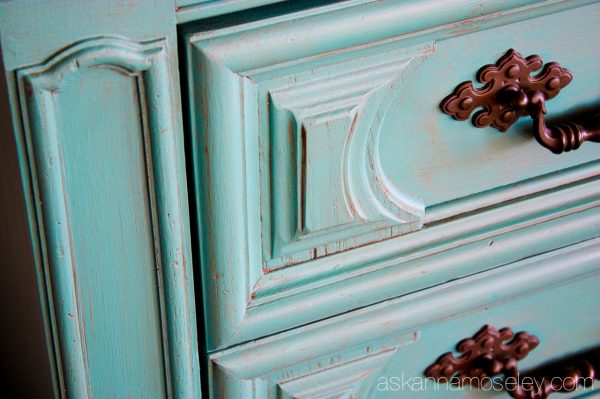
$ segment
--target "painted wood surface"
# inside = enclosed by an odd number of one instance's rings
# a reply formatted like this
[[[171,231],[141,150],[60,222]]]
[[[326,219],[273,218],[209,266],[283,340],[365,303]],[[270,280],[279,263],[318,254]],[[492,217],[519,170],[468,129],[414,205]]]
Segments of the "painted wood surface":
[[[6,70],[12,84],[15,122],[25,184],[41,276],[39,283],[45,288],[45,299],[54,339],[54,357],[61,396],[73,398],[177,397],[184,398],[200,397],[199,374],[182,128],[177,65],[174,8],[167,2],[125,2],[77,3],[66,1],[59,3],[38,2],[2,4],[2,44]]]
[[[588,241],[409,295],[216,353],[210,357],[210,387],[212,398],[331,398],[344,397],[367,398],[508,398],[505,392],[448,390],[441,385],[436,391],[431,381],[423,391],[415,378],[424,378],[424,370],[441,355],[454,349],[459,340],[470,337],[487,323],[499,328],[511,327],[514,332],[526,331],[539,337],[540,345],[518,364],[521,371],[533,368],[542,363],[598,345],[600,326],[597,310],[600,306],[600,240],[594,239]],[[393,378],[413,381],[402,388],[388,382]],[[581,390],[574,394],[559,396],[567,398],[582,394]]]
[[[472,78],[480,66],[494,61],[509,48],[559,62],[573,71],[575,81],[550,103],[552,116],[590,108],[599,100],[600,88],[595,69],[600,55],[590,43],[599,35],[600,6],[595,1],[435,2],[378,2],[344,2],[242,24],[195,26],[186,31],[190,119],[196,202],[199,213],[204,299],[209,350],[226,347],[480,271],[598,235],[600,152],[593,144],[559,158],[539,147],[529,132],[531,122],[524,120],[506,135],[455,121],[439,111],[439,102],[460,82]],[[455,247],[465,258],[440,266],[436,273],[420,273],[407,262]],[[581,228],[562,238],[556,229],[547,236],[544,223],[566,215],[582,217]],[[504,250],[488,254],[476,263],[466,262],[467,249],[506,239]],[[539,231],[540,242],[518,240],[524,227]]]

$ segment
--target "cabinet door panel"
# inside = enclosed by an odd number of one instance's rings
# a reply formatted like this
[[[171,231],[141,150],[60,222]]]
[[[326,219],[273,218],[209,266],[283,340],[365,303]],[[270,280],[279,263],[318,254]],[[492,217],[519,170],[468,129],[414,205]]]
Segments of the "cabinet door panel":
[[[175,135],[168,116],[157,115],[155,111],[168,104],[165,42],[154,42],[141,45],[115,39],[98,39],[83,42],[60,54],[44,66],[19,70],[23,106],[27,113],[26,130],[36,184],[37,209],[43,242],[43,253],[47,262],[67,390],[78,398],[87,395],[100,397],[138,395],[148,397],[168,397],[165,363],[169,365],[169,354],[163,340],[168,339],[167,315],[165,311],[163,269],[177,267],[185,261],[181,226],[183,214],[178,197],[177,184],[168,180],[177,175]]]

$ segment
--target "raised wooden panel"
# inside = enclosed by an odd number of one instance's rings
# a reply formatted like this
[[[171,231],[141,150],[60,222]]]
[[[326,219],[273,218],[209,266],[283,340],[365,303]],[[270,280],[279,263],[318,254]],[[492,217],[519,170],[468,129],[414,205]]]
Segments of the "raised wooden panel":
[[[576,80],[553,101],[551,114],[568,113],[597,101],[600,90],[593,65],[600,56],[586,45],[598,35],[597,22],[600,8],[596,2],[481,2],[458,0],[432,6],[433,2],[350,1],[230,26],[190,27],[186,33],[190,99],[190,119],[206,313],[210,348],[224,347],[387,299],[599,235],[598,217],[600,167],[597,148],[590,144],[573,153],[556,156],[539,146],[529,132],[531,122],[523,120],[505,134],[456,122],[439,110],[439,103],[459,82],[472,78],[477,69],[513,47],[526,54],[538,53],[547,61],[555,60],[573,70]],[[489,254],[472,263],[481,251]],[[556,224],[566,230],[546,230]],[[573,41],[562,40],[565,31]]]
[[[600,298],[597,293],[600,288],[600,240],[596,238],[573,246],[553,251],[509,265],[338,316],[320,322],[220,351],[210,356],[210,393],[215,397],[240,398],[300,398],[304,399],[363,398],[506,398],[507,393],[497,388],[484,390],[468,387],[463,390],[425,380],[425,369],[441,355],[453,350],[458,342],[471,336],[486,324],[499,328],[510,327],[514,332],[525,331],[538,337],[541,343],[518,363],[521,371],[600,345],[600,320],[596,310],[600,305]],[[597,386],[561,396],[566,398],[599,392]]]
[[[418,200],[389,187],[384,171],[363,166],[374,163],[377,141],[372,135],[377,136],[390,97],[394,94],[399,76],[413,68],[427,55],[429,49],[425,48],[421,52],[411,56],[404,51],[399,54],[386,54],[386,63],[370,65],[361,63],[339,73],[339,66],[317,67],[306,73],[294,75],[294,83],[277,82],[285,86],[269,90],[265,94],[269,97],[268,125],[258,127],[270,132],[268,138],[271,163],[269,181],[271,193],[265,193],[265,216],[262,220],[271,221],[271,255],[274,259],[268,262],[269,266],[280,266],[281,262],[294,263],[304,258],[314,258],[346,249],[361,243],[360,236],[369,235],[368,240],[376,240],[421,227],[423,207]]]
[[[529,132],[530,122],[522,119],[509,134],[454,121],[439,110],[439,102],[460,82],[472,78],[480,66],[494,61],[511,46],[525,54],[539,53],[546,61],[554,60],[573,70],[576,80],[551,103],[553,115],[566,114],[597,102],[600,89],[593,65],[600,55],[590,44],[600,33],[597,27],[600,9],[596,1],[569,2],[511,1],[505,2],[458,0],[441,2],[353,1],[331,4],[235,25],[236,19],[204,28],[195,25],[185,31],[196,205],[198,213],[208,346],[212,349],[226,347],[428,287],[599,235],[599,152],[590,144],[572,153],[555,156],[537,144]]]
[[[61,372],[62,388],[69,398],[108,397],[189,397],[199,391],[193,302],[190,302],[189,261],[185,200],[182,196],[182,150],[175,112],[172,76],[165,39],[139,43],[119,38],[100,37],[85,40],[66,48],[41,65],[19,69],[17,73],[25,136],[35,199],[35,209],[52,320],[56,330],[56,354]]]

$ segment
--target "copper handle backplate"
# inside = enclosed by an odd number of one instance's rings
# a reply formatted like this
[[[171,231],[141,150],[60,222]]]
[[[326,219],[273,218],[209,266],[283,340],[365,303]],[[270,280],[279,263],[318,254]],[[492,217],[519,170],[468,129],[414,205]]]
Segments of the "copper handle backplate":
[[[516,362],[523,359],[541,343],[537,337],[526,332],[513,333],[509,327],[497,330],[493,327],[486,325],[472,337],[459,342],[457,349],[460,355],[456,356],[450,352],[441,356],[425,370],[425,376],[441,383],[450,383],[461,387],[469,385],[481,388],[494,377],[503,376],[501,382],[509,395],[516,399],[544,399],[554,392],[572,392],[579,386],[590,387],[596,379],[600,379],[600,350],[596,349],[573,356],[521,375]]]
[[[467,120],[476,109],[481,109],[472,116],[472,123],[477,127],[491,126],[504,132],[522,116],[532,116],[535,139],[543,146],[556,154],[577,149],[584,141],[600,142],[600,114],[591,116],[581,121],[555,125],[548,127],[545,122],[546,108],[545,103],[554,97],[573,80],[573,76],[568,70],[557,63],[551,62],[544,65],[542,59],[535,54],[526,58],[511,48],[496,64],[483,66],[477,74],[477,80],[484,85],[479,88],[474,87],[471,81],[464,82],[457,86],[453,92],[443,100],[440,106],[442,111],[457,120]],[[537,76],[531,74],[541,69]]]

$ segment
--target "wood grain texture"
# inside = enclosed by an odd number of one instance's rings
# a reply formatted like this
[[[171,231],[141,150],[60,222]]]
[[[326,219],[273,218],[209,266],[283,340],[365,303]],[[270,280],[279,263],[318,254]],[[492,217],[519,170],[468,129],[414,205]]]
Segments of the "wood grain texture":
[[[13,117],[24,126],[17,136],[36,253],[44,275],[39,281],[49,305],[50,330],[54,338],[54,360],[58,371],[61,397],[200,397],[200,387],[191,260],[176,49],[174,9],[166,2],[127,2],[77,3],[65,1],[59,3],[35,2],[2,4],[3,55],[7,72],[15,76]]]
[[[540,242],[518,241],[519,229],[545,223],[562,216],[582,217],[581,231],[561,238],[573,243],[598,236],[598,151],[591,146],[575,155],[560,158],[544,152],[522,126],[512,135],[461,126],[438,110],[439,103],[457,82],[470,78],[479,67],[511,47],[537,53],[573,68],[579,87],[554,99],[557,109],[566,112],[595,103],[600,92],[592,65],[599,55],[587,43],[599,34],[595,28],[600,9],[595,2],[467,2],[374,2],[348,2],[206,31],[194,26],[186,33],[189,82],[195,190],[201,233],[201,258],[209,349],[221,348],[280,331],[552,249],[562,241],[547,236]],[[408,267],[406,254],[415,251],[439,252],[465,244],[464,249],[512,235],[514,240],[501,251],[458,273],[452,263],[441,267],[445,272],[419,274],[402,281],[392,276]],[[581,45],[560,40],[565,31]],[[577,18],[581,24],[563,23]]]
[[[521,369],[527,369],[554,358],[597,345],[600,332],[600,320],[595,315],[600,302],[597,293],[600,288],[600,241],[594,239],[573,246],[553,251],[512,264],[369,307],[213,354],[210,359],[211,393],[214,397],[243,398],[333,398],[345,393],[348,397],[401,398],[424,397],[463,398],[505,397],[505,393],[434,389],[431,383],[422,391],[414,380],[407,386],[394,388],[389,382],[390,378],[424,378],[423,372],[438,356],[452,350],[458,341],[473,334],[486,324],[511,327],[515,331],[527,331],[539,337],[541,344],[519,363]]]

